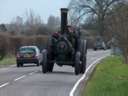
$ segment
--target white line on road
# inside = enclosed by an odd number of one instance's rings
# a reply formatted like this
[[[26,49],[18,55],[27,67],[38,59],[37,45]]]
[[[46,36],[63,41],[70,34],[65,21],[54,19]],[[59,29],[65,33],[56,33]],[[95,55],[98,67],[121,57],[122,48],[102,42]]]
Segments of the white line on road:
[[[5,83],[1,85],[0,84],[0,88],[4,87],[10,84],[9,83],[8,81],[7,83]]]
[[[27,76],[25,75],[19,77],[15,79],[13,80],[16,81],[17,81]]]
[[[30,73],[28,74],[31,75],[32,75],[36,72],[32,72]]]
[[[74,96],[74,94],[76,90],[79,85],[85,78],[87,74],[87,73],[93,65],[97,63],[101,60],[107,56],[103,56],[105,57],[102,57],[98,59],[91,63],[89,67],[87,68],[85,72],[82,76],[75,84],[71,91],[70,90],[69,96]]]
[[[32,75],[38,72],[39,71],[36,71],[29,73],[29,75]]]

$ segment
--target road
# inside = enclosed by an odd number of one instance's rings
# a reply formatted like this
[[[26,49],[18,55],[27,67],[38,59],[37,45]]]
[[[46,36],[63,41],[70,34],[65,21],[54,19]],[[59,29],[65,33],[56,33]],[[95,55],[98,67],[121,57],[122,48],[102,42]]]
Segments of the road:
[[[69,66],[65,66],[61,67],[55,66],[54,68],[54,72],[52,73],[42,74],[41,69],[41,67],[33,66],[26,66],[22,68],[17,68],[14,66],[15,67],[5,68],[0,69],[0,96],[68,96],[70,92],[74,85],[77,81],[82,75],[75,76],[74,73],[74,68],[73,68]],[[87,61],[87,67],[94,61],[99,58],[105,55],[109,54],[109,51],[96,51],[88,50]]]

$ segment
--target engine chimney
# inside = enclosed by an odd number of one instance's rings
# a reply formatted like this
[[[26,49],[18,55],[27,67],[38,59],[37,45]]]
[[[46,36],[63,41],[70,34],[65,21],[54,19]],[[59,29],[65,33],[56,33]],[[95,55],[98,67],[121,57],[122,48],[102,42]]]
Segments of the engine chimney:
[[[68,22],[67,23],[68,15],[67,17],[68,13],[68,9],[66,8],[61,8],[61,32],[63,35],[66,31]]]

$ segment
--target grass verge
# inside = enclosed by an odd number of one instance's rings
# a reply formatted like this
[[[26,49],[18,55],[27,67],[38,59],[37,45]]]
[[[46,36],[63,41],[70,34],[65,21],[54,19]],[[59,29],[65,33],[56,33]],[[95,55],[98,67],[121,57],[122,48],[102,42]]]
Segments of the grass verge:
[[[109,57],[105,59],[99,64],[98,64],[94,73],[86,85],[84,90],[83,91],[82,96],[128,96],[128,65],[122,63],[121,57],[113,56],[115,57]]]
[[[0,62],[0,67],[5,67],[11,65],[16,64],[16,58],[13,56],[8,56],[6,57],[2,60]]]

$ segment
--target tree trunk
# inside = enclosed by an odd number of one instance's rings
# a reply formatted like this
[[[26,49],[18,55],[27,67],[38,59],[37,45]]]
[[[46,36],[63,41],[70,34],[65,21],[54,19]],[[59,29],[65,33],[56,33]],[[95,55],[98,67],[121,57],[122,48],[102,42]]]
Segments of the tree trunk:
[[[101,15],[100,13],[98,20],[98,28],[99,34],[102,38],[104,34],[104,29],[105,31],[104,26],[104,15],[103,14]]]
[[[127,64],[128,64],[128,56],[125,56],[124,59],[124,63]]]
[[[124,48],[123,57],[124,55],[124,64],[128,64],[128,48]]]

